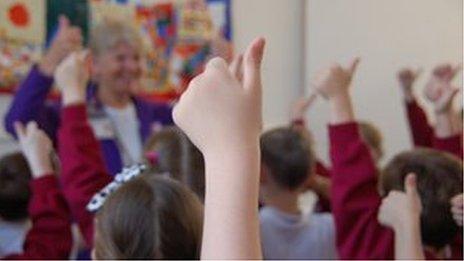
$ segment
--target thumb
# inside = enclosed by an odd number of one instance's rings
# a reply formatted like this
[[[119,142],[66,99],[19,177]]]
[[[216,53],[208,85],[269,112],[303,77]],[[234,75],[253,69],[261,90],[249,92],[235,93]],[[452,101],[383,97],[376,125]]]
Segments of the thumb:
[[[244,74],[243,77],[243,81],[244,89],[250,91],[256,91],[261,92],[261,64],[263,56],[265,44],[265,38],[259,37],[252,42],[248,47],[244,55],[243,62],[243,70]]]
[[[409,173],[406,177],[404,182],[405,191],[409,198],[410,197],[415,197],[418,195],[417,190],[417,179],[416,174],[412,173]]]
[[[58,23],[59,27],[59,31],[63,31],[61,30],[66,29],[70,27],[70,22],[68,18],[64,15],[61,15],[60,14]]]
[[[352,77],[355,72],[357,68],[360,61],[360,58],[358,57],[354,58],[350,63],[348,69],[349,74],[350,74]]]

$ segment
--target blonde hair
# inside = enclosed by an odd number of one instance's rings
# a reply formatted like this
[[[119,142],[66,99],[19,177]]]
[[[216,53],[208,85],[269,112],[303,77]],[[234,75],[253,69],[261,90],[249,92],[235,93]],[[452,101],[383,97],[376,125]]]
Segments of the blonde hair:
[[[131,46],[136,50],[141,51],[143,47],[142,39],[138,31],[132,26],[120,20],[107,18],[98,24],[92,29],[89,43],[89,47],[92,53],[97,56],[113,48],[117,45],[121,43],[125,43]]]
[[[383,157],[383,140],[382,135],[378,128],[374,125],[371,123],[367,121],[360,121],[359,123],[359,127],[361,135],[363,139],[371,149],[375,150],[379,155],[379,157]]]

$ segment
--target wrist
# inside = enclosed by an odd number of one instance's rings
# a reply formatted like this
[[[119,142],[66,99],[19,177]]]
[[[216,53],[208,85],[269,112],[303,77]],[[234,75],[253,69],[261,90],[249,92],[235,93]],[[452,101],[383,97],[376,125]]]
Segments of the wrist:
[[[53,77],[54,75],[54,73],[59,63],[54,62],[49,59],[46,57],[45,57],[39,62],[38,66],[38,70],[39,69],[41,73],[49,77]]]
[[[354,121],[354,114],[352,106],[351,99],[350,95],[346,92],[336,96],[331,97],[329,100],[331,116],[331,124],[340,124]]]
[[[393,229],[401,233],[405,233],[405,231],[410,231],[420,227],[420,214],[412,211],[411,212],[405,213],[403,214],[401,219],[398,219],[399,223],[393,224]]]
[[[53,167],[51,161],[48,157],[44,157],[44,158],[39,157],[37,158],[31,159],[30,158],[29,163],[31,170],[32,176],[35,178],[39,178],[45,176],[45,175],[49,175],[54,172]]]
[[[85,103],[85,93],[84,91],[80,92],[67,92],[65,89],[63,92],[63,105],[67,106],[68,105],[80,104]],[[84,89],[80,87],[67,86],[63,87],[66,89],[67,88],[76,90],[79,89]]]

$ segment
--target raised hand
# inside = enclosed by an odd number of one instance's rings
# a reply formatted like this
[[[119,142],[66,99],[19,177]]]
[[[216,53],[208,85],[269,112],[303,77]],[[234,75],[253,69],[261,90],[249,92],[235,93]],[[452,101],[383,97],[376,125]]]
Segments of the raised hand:
[[[443,64],[434,68],[433,72],[424,90],[424,95],[428,101],[434,102],[439,99],[445,91],[446,91],[447,87],[451,87],[451,82],[457,74],[461,70],[461,66],[459,65],[453,67],[451,64]]]
[[[58,29],[57,34],[39,65],[40,70],[44,73],[50,76],[53,76],[56,68],[61,62],[64,58],[68,56],[71,52],[76,51],[82,48],[82,43],[83,39],[80,27],[72,26],[69,20],[65,15],[60,15],[58,23]]]
[[[71,53],[68,57],[63,60],[58,67],[55,72],[55,81],[63,93],[63,104],[66,105],[85,102],[85,95],[86,85],[89,79],[90,71],[90,59],[88,51],[80,51]]]
[[[293,105],[291,118],[293,119],[291,120],[299,120],[304,118],[304,116],[308,109],[313,104],[317,97],[317,92],[313,92],[306,97],[302,97],[297,100]]]
[[[262,259],[260,246],[257,204],[258,200],[260,159],[259,141],[262,125],[262,108],[261,64],[265,42],[261,37],[251,43],[243,57],[242,66],[240,66],[240,57],[230,69],[222,58],[213,58],[207,65],[204,72],[192,80],[188,88],[181,97],[173,112],[174,121],[187,135],[190,139],[203,153],[205,160],[206,191],[205,202],[205,221],[203,233],[201,259]],[[224,226],[225,219],[228,225]],[[243,75],[242,81],[239,75]]]
[[[422,209],[421,201],[417,189],[416,175],[412,173],[406,175],[404,187],[406,192],[391,191],[386,198],[384,198],[380,207],[378,215],[378,219],[381,224],[393,228],[395,235],[395,260],[401,260],[405,259],[412,260],[424,260],[424,256],[420,228],[420,217]]]
[[[390,191],[387,197],[383,199],[378,215],[378,219],[381,224],[397,229],[401,229],[403,225],[407,225],[413,222],[419,222],[422,207],[419,195],[417,189],[416,174],[411,173],[406,176],[404,185],[405,189],[405,192],[395,191]]]
[[[351,81],[358,65],[360,60],[359,58],[355,58],[350,62],[349,66],[345,68],[340,65],[336,63],[325,69],[321,71],[316,75],[313,85],[320,94],[327,99],[331,99],[337,96],[344,95],[348,94]]]
[[[354,121],[354,114],[349,88],[350,84],[360,60],[359,58],[355,58],[350,63],[348,67],[344,68],[338,64],[335,64],[321,71],[316,76],[313,85],[316,91],[329,101],[330,107],[330,120],[331,124],[342,124]]]
[[[18,137],[20,146],[23,153],[29,164],[32,174],[33,178],[39,178],[46,174],[50,174],[53,173],[53,164],[51,158],[51,154],[53,151],[53,145],[51,141],[47,135],[39,128],[35,122],[29,122],[25,128],[21,122],[15,122],[15,130]]]
[[[442,64],[434,68],[433,72],[433,76],[443,81],[447,82],[451,82],[457,74],[459,72],[462,70],[462,66],[460,64],[454,66],[448,63],[444,64]]]
[[[462,193],[458,195],[457,195],[451,199],[451,210],[454,219],[457,224],[458,225],[462,227],[463,225],[463,203],[464,205],[463,199],[463,195]]]
[[[189,137],[196,146],[204,153],[221,150],[225,146],[235,146],[240,144],[246,146],[250,141],[255,142],[259,139],[262,125],[261,90],[261,82],[260,69],[264,46],[264,39],[260,38],[255,40],[248,48],[243,59],[243,78],[242,83],[238,77],[240,71],[239,66],[232,66],[233,70],[229,69],[225,61],[221,58],[214,58],[208,62],[204,72],[192,80],[187,90],[181,97],[173,112],[174,121]]]
[[[419,69],[415,71],[409,68],[405,68],[399,71],[397,76],[400,83],[401,89],[405,98],[407,101],[411,101],[414,99],[412,87],[415,81],[421,73],[422,71],[423,70]]]

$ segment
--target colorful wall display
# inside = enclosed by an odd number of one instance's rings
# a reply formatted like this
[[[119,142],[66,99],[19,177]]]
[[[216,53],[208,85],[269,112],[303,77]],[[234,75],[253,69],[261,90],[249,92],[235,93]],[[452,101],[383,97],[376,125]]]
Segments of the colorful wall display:
[[[226,57],[230,57],[232,52],[231,39],[230,0],[46,0],[0,0],[0,92],[11,92],[18,83],[25,75],[32,64],[39,59],[55,34],[57,21],[60,14],[67,15],[72,23],[81,27],[86,43],[90,29],[103,19],[123,19],[134,26],[142,35],[144,46],[144,65],[145,71],[142,81],[144,95],[156,98],[173,98],[179,95],[186,87],[190,79],[200,72],[212,51]],[[3,18],[8,17],[9,21]]]

